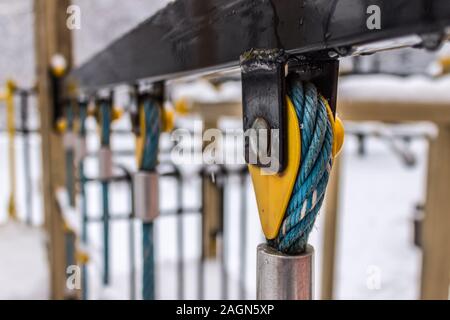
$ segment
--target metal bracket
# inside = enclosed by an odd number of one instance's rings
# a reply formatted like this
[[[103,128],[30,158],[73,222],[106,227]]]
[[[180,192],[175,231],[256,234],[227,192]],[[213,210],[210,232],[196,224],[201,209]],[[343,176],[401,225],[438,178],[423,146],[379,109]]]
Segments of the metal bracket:
[[[245,159],[248,164],[253,164],[263,168],[274,168],[276,172],[282,172],[286,165],[286,155],[285,144],[286,132],[285,127],[286,119],[285,96],[285,81],[287,56],[283,50],[272,49],[270,50],[251,50],[243,54],[240,59],[242,75],[243,101],[243,117],[245,137]]]
[[[243,120],[245,136],[245,159],[247,163],[278,173],[283,172],[286,167],[287,159],[286,141],[287,137],[286,118],[286,77],[298,77],[304,81],[311,81],[316,85],[323,96],[327,99],[334,114],[336,110],[337,84],[339,61],[328,57],[324,59],[320,53],[312,57],[298,56],[290,56],[280,49],[257,50],[253,49],[241,55],[241,64],[243,95]]]
[[[288,66],[288,77],[296,76],[302,80],[314,83],[321,95],[327,100],[334,115],[336,114],[338,77],[339,75],[339,60],[335,59],[325,58],[319,53],[317,55],[308,57],[302,56],[295,56],[289,57]]]

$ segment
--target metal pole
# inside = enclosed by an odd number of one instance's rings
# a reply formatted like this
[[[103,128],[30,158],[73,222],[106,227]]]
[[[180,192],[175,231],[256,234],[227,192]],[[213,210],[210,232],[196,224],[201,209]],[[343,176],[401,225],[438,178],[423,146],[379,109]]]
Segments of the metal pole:
[[[28,127],[28,93],[24,90],[20,92],[21,106],[21,119],[23,135],[23,155],[25,182],[26,211],[26,222],[28,226],[32,225],[33,210],[32,201],[32,191],[31,187],[32,185],[30,167],[31,167],[30,158],[29,130]]]
[[[198,265],[198,275],[197,273],[198,281],[198,300],[204,300],[204,283],[205,263],[206,257],[204,247],[203,245],[204,241],[204,234],[203,230],[204,226],[205,204],[205,179],[204,181],[205,170],[203,167],[199,173],[201,181],[201,208],[200,215],[201,213],[200,222],[200,253]]]
[[[219,234],[220,244],[219,242],[220,252],[220,257],[221,279],[221,295],[223,300],[228,299],[228,283],[227,264],[228,258],[227,252],[228,246],[227,239],[227,235],[225,231],[225,191],[225,184],[227,176],[224,168],[220,168],[222,169],[218,172],[217,183],[219,189],[220,195],[219,201],[220,201],[219,207],[220,213],[219,212],[220,219]]]
[[[240,265],[240,273],[239,271],[240,278],[239,299],[246,299],[246,265],[247,249],[246,251],[247,243],[247,237],[246,239],[247,231],[247,173],[248,175],[247,167],[244,167],[239,174],[240,178],[241,198],[240,205],[241,203],[240,212],[240,243],[239,247]]]
[[[136,300],[136,272],[135,249],[135,224],[134,226],[135,218],[135,214],[134,191],[133,178],[131,173],[123,166],[119,167],[124,171],[126,178],[126,182],[129,188],[130,193],[129,202],[130,211],[129,218],[129,248],[130,270],[130,300]]]
[[[313,297],[313,279],[314,251],[313,247],[308,245],[305,252],[299,255],[286,255],[279,252],[266,244],[260,244],[257,249],[257,300],[311,300]]]
[[[184,244],[184,231],[183,208],[183,178],[177,167],[176,169],[177,173],[176,177],[177,183],[177,236],[178,261],[177,263],[178,285],[177,289],[178,293],[178,299],[184,299],[184,261],[183,262],[184,254],[183,246]]]

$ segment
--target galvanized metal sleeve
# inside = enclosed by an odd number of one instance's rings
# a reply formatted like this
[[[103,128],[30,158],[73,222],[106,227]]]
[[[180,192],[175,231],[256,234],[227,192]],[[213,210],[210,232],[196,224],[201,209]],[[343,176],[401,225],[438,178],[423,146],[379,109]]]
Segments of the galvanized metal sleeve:
[[[286,255],[279,252],[266,244],[260,244],[257,249],[257,299],[262,300],[311,300],[313,296],[313,286],[314,248],[308,245],[306,251],[300,255]]]

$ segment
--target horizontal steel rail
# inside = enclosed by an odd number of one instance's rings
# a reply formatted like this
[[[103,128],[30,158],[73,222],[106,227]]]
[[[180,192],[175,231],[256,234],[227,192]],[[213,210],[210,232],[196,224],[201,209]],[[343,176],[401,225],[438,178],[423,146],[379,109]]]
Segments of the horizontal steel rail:
[[[171,79],[182,76],[214,71],[237,66],[242,53],[253,48],[279,48],[291,53],[305,54],[328,50],[344,55],[350,54],[352,46],[412,35],[426,35],[444,32],[450,25],[450,1],[446,0],[207,0],[177,0],[166,7],[109,46],[86,63],[71,73],[80,87],[89,90],[121,83],[134,83],[138,80],[147,79],[153,82]],[[377,5],[381,10],[381,30],[369,30],[366,23],[369,16],[366,9],[371,5]]]

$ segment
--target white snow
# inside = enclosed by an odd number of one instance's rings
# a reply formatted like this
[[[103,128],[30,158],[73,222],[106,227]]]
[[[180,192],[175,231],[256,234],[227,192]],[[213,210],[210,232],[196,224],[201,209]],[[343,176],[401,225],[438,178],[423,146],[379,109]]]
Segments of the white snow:
[[[421,257],[420,252],[413,244],[413,228],[412,221],[415,204],[424,201],[427,145],[424,140],[413,143],[412,149],[418,158],[418,165],[413,168],[406,168],[399,159],[390,152],[387,144],[375,139],[370,139],[368,146],[368,156],[364,158],[357,157],[353,138],[347,137],[346,152],[343,156],[342,185],[342,193],[338,249],[338,260],[336,276],[337,298],[364,299],[417,299],[419,293]],[[379,289],[369,283],[379,276]]]
[[[194,100],[198,102],[207,103],[234,102],[240,102],[242,97],[242,84],[238,81],[232,81],[224,83],[217,87],[213,86],[208,80],[200,79],[194,82],[178,83],[171,88],[171,98],[175,101],[181,99]]]
[[[10,221],[0,226],[0,293],[0,300],[11,299],[47,299],[49,296],[49,278],[47,260],[47,253],[45,245],[45,236],[42,229],[36,228],[28,227],[21,223]]]
[[[395,102],[399,101],[403,102],[408,101],[415,102],[438,103],[442,103],[446,104],[450,103],[450,76],[433,79],[423,76],[413,76],[404,78],[387,75],[360,75],[356,76],[350,76],[342,77],[339,81],[339,98],[344,99],[374,101]]]

